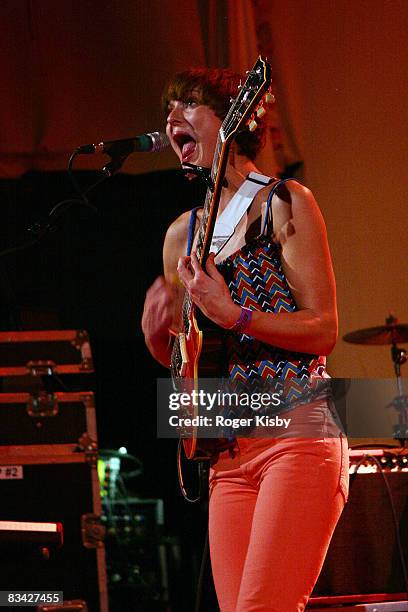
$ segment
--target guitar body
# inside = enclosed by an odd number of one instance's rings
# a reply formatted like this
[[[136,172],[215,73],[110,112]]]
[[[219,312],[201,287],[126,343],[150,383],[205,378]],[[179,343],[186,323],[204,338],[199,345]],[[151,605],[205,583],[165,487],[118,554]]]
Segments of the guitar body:
[[[210,329],[206,332],[200,331],[194,310],[190,314],[187,332],[182,332],[177,335],[173,349],[173,355],[178,352],[177,366],[177,372],[172,367],[173,381],[178,391],[191,394],[193,390],[199,391],[199,378],[219,377],[222,366],[223,344],[219,331]],[[217,439],[203,438],[197,436],[198,429],[195,425],[190,427],[184,427],[180,433],[186,458],[193,460],[208,460],[215,456],[221,447],[227,447],[225,440],[221,441]],[[199,416],[199,407],[195,405],[186,406],[184,416],[193,418]]]
[[[212,166],[195,249],[200,264],[204,266],[209,253],[227,165],[229,147],[234,137],[247,126],[252,130],[256,128],[255,113],[261,118],[265,112],[263,101],[267,103],[273,99],[272,94],[267,92],[271,79],[271,67],[264,58],[259,57],[252,70],[248,71],[245,84],[240,86],[237,96],[227,114],[220,129]],[[200,330],[196,315],[196,307],[187,292],[184,297],[181,315],[182,331],[176,335],[171,356],[171,369],[174,387],[180,392],[192,393],[195,389],[198,393],[200,378],[219,378],[225,373],[226,365],[223,356],[223,344],[220,332],[213,329],[204,332]],[[204,460],[211,460],[220,452],[235,445],[233,441],[222,439],[211,439],[198,437],[198,426],[183,427],[180,433],[187,459]],[[187,407],[185,416],[193,418],[199,416],[199,406],[192,405]]]

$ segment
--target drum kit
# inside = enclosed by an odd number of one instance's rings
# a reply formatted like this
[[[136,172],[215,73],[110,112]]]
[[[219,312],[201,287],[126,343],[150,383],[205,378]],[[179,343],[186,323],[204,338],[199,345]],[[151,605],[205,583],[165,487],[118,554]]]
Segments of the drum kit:
[[[390,405],[398,411],[398,424],[394,426],[394,437],[398,439],[403,446],[408,446],[408,396],[403,394],[403,390],[401,376],[401,366],[406,362],[408,358],[406,350],[398,346],[398,344],[408,342],[408,324],[400,324],[395,316],[391,314],[386,318],[385,325],[357,330],[349,333],[343,336],[343,340],[350,343],[365,345],[391,345],[391,357],[393,362],[397,386],[397,394],[392,401]]]

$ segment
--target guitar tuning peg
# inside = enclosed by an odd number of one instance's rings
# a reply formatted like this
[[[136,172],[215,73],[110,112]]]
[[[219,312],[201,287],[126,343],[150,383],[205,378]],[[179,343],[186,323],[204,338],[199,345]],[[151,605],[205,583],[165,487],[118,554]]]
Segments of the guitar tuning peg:
[[[231,97],[229,99],[230,104],[233,104],[235,102],[235,98]]]
[[[265,103],[270,104],[274,103],[275,102],[275,98],[274,94],[271,93],[273,92],[268,91],[265,95],[264,97]]]
[[[266,113],[266,110],[263,105],[259,105],[256,110],[256,114],[258,118],[262,118]]]
[[[238,88],[239,91],[242,87],[242,79],[240,79],[239,83],[237,88]]]
[[[250,132],[254,132],[256,129],[258,124],[257,123],[254,118],[251,118],[248,122],[248,128]]]

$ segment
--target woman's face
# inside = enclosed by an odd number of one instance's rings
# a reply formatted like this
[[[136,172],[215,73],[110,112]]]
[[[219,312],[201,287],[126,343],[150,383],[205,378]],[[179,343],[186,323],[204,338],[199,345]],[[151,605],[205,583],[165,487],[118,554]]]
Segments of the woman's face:
[[[174,100],[170,101],[166,129],[171,145],[179,158],[182,164],[186,162],[196,165],[211,168],[219,130],[222,123],[211,108],[196,101],[193,94],[190,99],[186,101]]]

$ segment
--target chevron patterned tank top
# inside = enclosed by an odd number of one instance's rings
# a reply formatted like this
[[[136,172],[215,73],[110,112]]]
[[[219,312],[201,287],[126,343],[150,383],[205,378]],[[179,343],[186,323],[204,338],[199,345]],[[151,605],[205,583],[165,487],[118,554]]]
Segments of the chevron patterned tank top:
[[[251,309],[270,313],[293,312],[298,309],[287,282],[281,263],[281,246],[273,241],[271,228],[272,224],[271,206],[272,198],[278,187],[287,181],[283,180],[275,183],[268,197],[264,226],[261,234],[224,260],[218,267],[227,282],[234,303]],[[298,400],[310,398],[310,393],[305,393],[305,387],[312,393],[311,378],[325,376],[325,358],[315,355],[284,350],[262,342],[245,334],[226,332],[225,344],[230,385],[235,389],[257,387],[262,383],[278,379],[283,382],[294,378],[289,387],[285,383],[285,395],[289,403]]]
[[[274,388],[284,394],[286,400],[281,403],[280,409],[285,409],[292,405],[309,401],[321,393],[320,385],[317,380],[326,377],[326,361],[324,357],[298,352],[284,350],[262,342],[245,334],[225,332],[225,345],[226,371],[220,375],[225,374],[229,381],[229,387],[236,391],[267,388],[269,382],[273,382]],[[290,179],[283,179],[274,183],[268,197],[264,223],[260,235],[251,240],[217,266],[228,286],[233,300],[239,305],[255,310],[272,313],[291,312],[298,310],[283,271],[281,260],[281,246],[273,241],[271,228],[273,227],[271,207],[272,198],[278,187]],[[197,208],[192,211],[189,230],[188,255],[191,251],[197,212]]]

